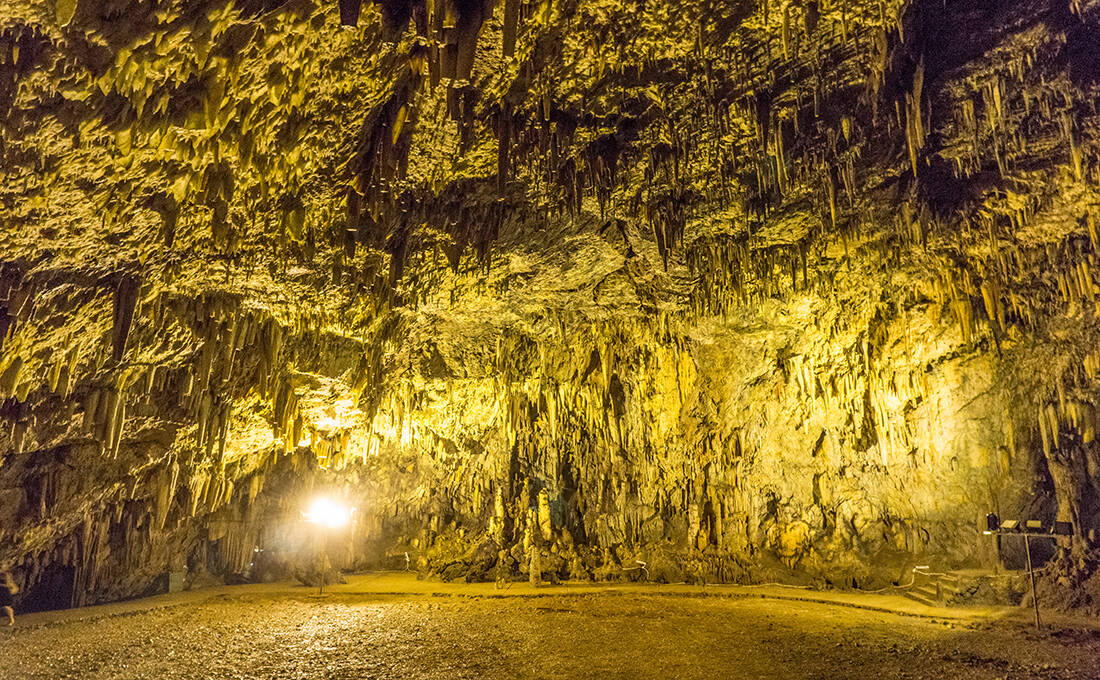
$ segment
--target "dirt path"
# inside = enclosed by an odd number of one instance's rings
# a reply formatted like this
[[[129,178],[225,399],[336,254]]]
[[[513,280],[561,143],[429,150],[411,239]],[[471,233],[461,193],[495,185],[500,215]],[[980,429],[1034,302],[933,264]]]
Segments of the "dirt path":
[[[493,590],[466,586],[453,590],[409,580],[355,582],[320,597],[303,588],[262,587],[195,594],[93,610],[27,619],[14,631],[0,631],[0,646],[5,678],[157,679],[164,678],[551,678],[968,678],[1100,679],[1100,633],[1085,631],[1033,632],[1020,623],[975,615],[947,619],[890,613],[857,607],[755,597],[700,597],[650,589]]]

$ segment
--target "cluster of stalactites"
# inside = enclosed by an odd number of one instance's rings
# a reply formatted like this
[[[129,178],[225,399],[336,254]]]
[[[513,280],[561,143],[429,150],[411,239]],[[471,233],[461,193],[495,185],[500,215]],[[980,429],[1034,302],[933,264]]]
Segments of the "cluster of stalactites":
[[[407,0],[379,2],[385,27],[391,38],[401,35],[411,19],[418,36],[404,57],[408,61],[397,65],[395,84],[389,97],[368,118],[360,133],[357,149],[349,167],[353,176],[347,193],[348,249],[353,254],[356,241],[387,251],[391,256],[391,286],[401,278],[409,248],[409,232],[415,225],[409,211],[424,213],[411,204],[415,202],[403,188],[418,112],[417,95],[426,81],[433,88],[442,81],[447,81],[446,109],[449,117],[458,123],[463,150],[468,147],[474,136],[475,113],[482,93],[470,83],[480,27],[492,12],[495,3],[490,0],[451,1],[439,4]],[[535,7],[520,0],[505,0],[504,55],[509,58],[515,51],[518,25]],[[344,25],[353,25],[358,21],[360,1],[346,0],[340,4]],[[502,118],[499,133],[502,138],[501,164],[507,166],[507,151],[510,145]],[[490,226],[485,231],[489,239],[496,238],[494,226],[502,218],[491,211],[485,217]],[[468,241],[481,242],[486,238],[459,238],[460,248]]]
[[[375,0],[380,9],[384,28],[392,40],[399,38],[412,19],[418,35],[428,42],[428,60],[435,84],[440,76],[447,78],[468,79],[472,69],[478,35],[484,22],[491,14],[495,2],[491,0],[446,0],[438,6],[433,0]],[[504,39],[504,50],[507,56],[514,51],[518,16],[519,0],[506,0]],[[355,26],[358,22],[362,4],[361,0],[339,0],[341,23],[346,26]]]

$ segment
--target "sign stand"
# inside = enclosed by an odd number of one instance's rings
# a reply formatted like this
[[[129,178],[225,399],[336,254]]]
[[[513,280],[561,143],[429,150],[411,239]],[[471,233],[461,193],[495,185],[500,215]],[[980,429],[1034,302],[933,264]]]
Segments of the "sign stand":
[[[986,516],[987,527],[983,534],[1010,535],[1023,536],[1033,604],[1035,625],[1037,630],[1042,629],[1037,597],[1036,582],[1030,548],[1030,538],[1034,536],[1050,538],[1057,536],[1071,536],[1073,532],[1072,523],[1056,521],[1048,526],[1037,520],[1028,520],[1024,523],[1017,520],[1001,520],[995,513],[991,513]]]

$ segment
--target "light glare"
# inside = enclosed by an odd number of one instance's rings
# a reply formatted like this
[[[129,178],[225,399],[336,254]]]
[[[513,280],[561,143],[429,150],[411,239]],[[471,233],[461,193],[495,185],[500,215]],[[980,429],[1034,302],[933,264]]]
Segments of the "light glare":
[[[336,503],[324,497],[315,499],[304,517],[310,522],[322,525],[333,529],[342,527],[350,523],[351,509]]]

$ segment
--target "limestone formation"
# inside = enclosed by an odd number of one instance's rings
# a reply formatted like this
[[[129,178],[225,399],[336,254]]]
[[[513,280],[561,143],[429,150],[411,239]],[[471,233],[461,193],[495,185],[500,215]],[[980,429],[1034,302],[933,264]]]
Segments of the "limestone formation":
[[[1065,564],[1093,564],[1100,524],[1100,137],[1100,0],[841,0],[630,2],[599,0],[344,1],[320,0],[0,0],[0,560],[43,606],[82,604],[149,592],[182,558],[192,573],[251,574],[264,559],[291,572],[302,499],[322,490],[357,506],[356,523],[332,561],[346,567],[418,565],[452,579],[624,579],[685,580],[791,580],[843,587],[888,585],[914,565],[994,566],[997,546],[980,532],[986,512],[1072,521],[1075,534],[1060,546]]]

